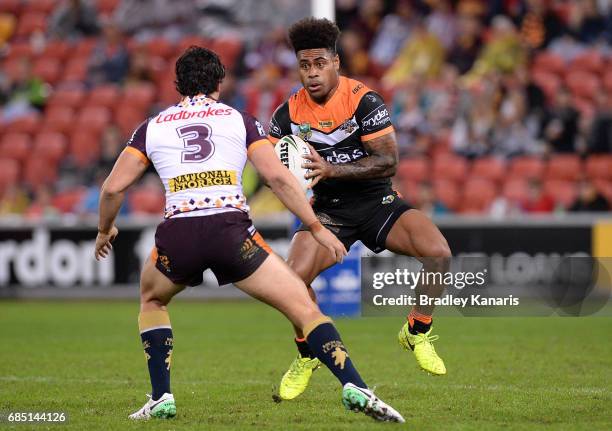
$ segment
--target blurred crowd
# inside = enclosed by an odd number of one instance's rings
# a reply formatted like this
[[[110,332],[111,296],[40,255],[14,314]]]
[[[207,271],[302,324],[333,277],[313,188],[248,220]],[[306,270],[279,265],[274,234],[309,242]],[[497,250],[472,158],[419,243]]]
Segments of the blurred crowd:
[[[528,212],[581,211],[607,211],[612,197],[612,74],[612,2],[605,0],[336,0],[336,20],[342,32],[338,47],[343,74],[359,79],[381,93],[389,106],[397,134],[401,160],[395,185],[412,204],[434,214],[458,212],[500,215]],[[0,0],[0,197],[0,215],[24,215],[34,219],[67,213],[96,214],[99,188],[130,133],[139,122],[177,100],[173,85],[173,61],[190,44],[205,44],[219,52],[229,71],[222,85],[222,100],[238,109],[246,110],[266,124],[276,106],[299,86],[294,55],[286,40],[286,25],[309,14],[309,2],[279,0]],[[164,202],[159,183],[153,174],[145,176],[122,210],[122,214],[160,213]],[[266,212],[275,207],[251,170],[245,172],[246,189],[257,211]],[[540,170],[517,167],[539,162]]]

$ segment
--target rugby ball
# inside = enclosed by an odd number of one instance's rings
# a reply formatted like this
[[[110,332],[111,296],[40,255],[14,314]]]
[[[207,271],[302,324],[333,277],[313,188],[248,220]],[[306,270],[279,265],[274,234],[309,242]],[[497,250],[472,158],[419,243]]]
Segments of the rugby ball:
[[[275,151],[281,162],[296,178],[305,192],[312,181],[304,178],[305,174],[311,170],[303,168],[302,167],[303,162],[310,163],[310,161],[302,157],[302,155],[311,154],[310,148],[308,146],[300,137],[293,135],[285,135],[275,144]]]

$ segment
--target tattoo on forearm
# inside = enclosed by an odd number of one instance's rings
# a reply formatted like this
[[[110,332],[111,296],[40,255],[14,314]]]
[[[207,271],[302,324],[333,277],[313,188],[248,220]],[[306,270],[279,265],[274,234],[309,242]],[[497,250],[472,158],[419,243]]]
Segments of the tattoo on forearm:
[[[364,146],[370,155],[350,163],[333,165],[333,178],[347,180],[373,179],[390,177],[395,174],[398,157],[397,152],[397,147],[394,132],[366,142]]]

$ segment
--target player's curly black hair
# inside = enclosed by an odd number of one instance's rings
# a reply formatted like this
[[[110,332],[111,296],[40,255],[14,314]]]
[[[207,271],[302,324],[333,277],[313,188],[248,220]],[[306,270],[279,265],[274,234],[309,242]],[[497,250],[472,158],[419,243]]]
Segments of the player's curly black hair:
[[[335,54],[336,50],[336,44],[340,31],[336,24],[325,18],[320,19],[309,17],[300,20],[289,27],[288,34],[290,43],[296,53],[301,50],[308,49],[326,48]]]
[[[176,79],[175,83],[177,91],[182,95],[192,97],[198,94],[203,94],[208,95],[218,90],[220,83],[225,76],[225,67],[221,62],[219,56],[214,52],[206,48],[195,46],[191,46],[182,54],[176,62],[175,70],[176,72]]]

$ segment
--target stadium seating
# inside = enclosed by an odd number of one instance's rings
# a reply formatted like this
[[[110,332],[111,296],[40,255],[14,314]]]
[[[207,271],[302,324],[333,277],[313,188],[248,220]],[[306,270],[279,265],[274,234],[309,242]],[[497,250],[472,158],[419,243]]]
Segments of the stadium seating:
[[[460,204],[459,211],[462,213],[481,213],[487,210],[497,195],[497,191],[493,182],[484,179],[474,178],[466,181],[463,187],[463,195]]]
[[[140,123],[146,118],[146,111],[143,107],[127,104],[129,105],[121,105],[115,109],[114,113],[113,122],[119,129],[123,137],[129,137]]]
[[[25,3],[26,10],[30,12],[35,12],[45,14],[50,14],[59,2],[56,0],[36,0],[34,1],[29,1]]]
[[[603,57],[598,51],[594,50],[590,50],[574,58],[570,65],[570,70],[575,71],[580,70],[598,75],[602,73],[605,67],[605,63]]]
[[[54,40],[47,43],[42,54],[43,58],[53,58],[62,61],[66,59],[70,55],[71,51],[71,47],[69,43],[65,41],[59,40]]]
[[[586,161],[586,175],[590,178],[594,180],[612,180],[612,155],[591,155]]]
[[[577,193],[576,182],[565,180],[546,180],[543,185],[543,189],[544,193],[552,197],[554,201],[565,208],[569,208],[576,199]]]
[[[423,181],[427,179],[429,175],[429,164],[426,159],[422,158],[408,158],[400,160],[397,170],[396,174],[400,179],[410,181],[414,181],[418,182]]]
[[[69,106],[61,104],[56,104],[48,107],[42,125],[43,130],[53,131],[67,133],[71,130],[74,124],[75,110]]]
[[[443,180],[438,180],[433,182],[433,187],[434,195],[436,199],[446,206],[449,210],[454,211],[458,209],[461,198],[458,186],[453,181]]]
[[[47,102],[47,109],[52,106],[57,105],[75,108],[80,107],[86,97],[86,93],[82,84],[77,83],[77,84],[66,86],[61,86],[54,90]]]
[[[25,163],[24,174],[24,179],[25,183],[34,189],[40,188],[40,186],[53,184],[57,179],[57,165],[49,160],[41,158],[31,158]]]
[[[89,167],[94,162],[98,159],[100,152],[100,146],[99,131],[94,130],[90,130],[86,128],[81,128],[74,130],[70,137],[70,155],[76,165],[83,168]]]
[[[544,162],[540,158],[527,156],[523,156],[521,157],[517,157],[511,160],[509,173],[510,177],[518,177],[526,179],[541,178],[544,172],[545,167]]]
[[[62,213],[69,213],[77,211],[77,206],[82,200],[87,190],[83,187],[79,187],[74,189],[73,189],[62,192],[54,196],[52,203],[52,205]]]
[[[6,158],[15,160],[21,162],[25,161],[31,153],[32,148],[32,144],[30,136],[26,134],[17,132],[8,132],[2,136],[0,143],[0,158]]]
[[[84,55],[82,56],[74,56],[69,59],[65,67],[63,75],[63,82],[75,82],[79,83],[85,81],[87,76],[89,60],[89,55]]]
[[[49,160],[56,164],[62,159],[66,152],[68,146],[66,138],[62,133],[52,132],[40,132],[34,140],[33,149],[33,153],[38,157]]]
[[[546,170],[546,178],[552,180],[566,180],[575,181],[582,175],[582,164],[578,155],[572,154],[563,154],[561,155],[552,155],[548,162]]]
[[[134,82],[133,77],[124,85],[106,84],[91,86],[86,82],[91,55],[99,39],[89,38],[78,40],[46,40],[43,44],[33,43],[47,29],[49,15],[61,0],[0,0],[0,11],[15,14],[17,24],[15,32],[0,60],[3,73],[11,79],[23,72],[23,59],[30,60],[33,74],[50,85],[51,93],[42,112],[32,112],[0,126],[0,171],[0,189],[13,182],[22,180],[34,186],[57,179],[57,165],[68,160],[84,170],[94,166],[100,154],[100,135],[109,124],[116,125],[123,138],[127,138],[142,121],[158,107],[175,103],[178,99],[174,84],[173,62],[188,46],[201,45],[216,49],[229,71],[240,65],[239,61],[248,43],[230,34],[211,38],[198,35],[187,36],[178,40],[157,36],[143,42],[137,38],[126,38],[126,47],[133,53],[148,55],[148,82]],[[487,156],[470,159],[452,153],[448,129],[430,136],[432,143],[425,156],[415,156],[400,160],[397,171],[397,184],[410,197],[416,197],[421,182],[431,182],[435,197],[453,211],[468,213],[485,211],[498,194],[514,202],[522,202],[527,196],[527,179],[541,179],[545,191],[566,208],[576,197],[577,182],[587,176],[608,199],[612,199],[612,155],[553,154],[545,156],[521,156],[506,160]],[[573,105],[589,123],[601,108],[600,94],[612,93],[612,60],[594,48],[586,50],[569,61],[549,50],[541,50],[534,54],[528,68],[531,80],[543,89],[549,103],[564,87],[570,91]],[[144,213],[154,213],[154,203],[160,199],[149,190],[141,190],[133,199],[135,208]],[[240,86],[241,95],[247,100],[249,109],[260,100],[261,90],[249,80],[241,80]],[[368,85],[379,90],[389,102],[397,88],[382,86],[377,76],[371,74],[360,78]],[[109,16],[119,4],[121,0],[96,0],[94,4],[100,13]],[[84,191],[80,190],[57,196],[61,212],[69,211],[71,200]],[[293,84],[280,79],[274,97],[280,101],[288,94]],[[441,87],[441,79],[422,84]],[[48,165],[30,160],[31,153]]]
[[[43,32],[46,30],[47,22],[47,18],[45,14],[40,12],[26,12],[20,17],[16,31],[16,36],[23,38],[30,36],[33,32]]]
[[[59,59],[48,57],[42,57],[34,63],[33,70],[33,75],[40,77],[44,81],[52,85],[58,83],[56,82],[60,79],[60,75],[62,71],[62,67],[61,62]]]
[[[20,164],[16,160],[0,158],[0,192],[4,192],[9,186],[16,185],[20,177]]]
[[[492,181],[498,184],[503,179],[506,174],[506,163],[499,158],[489,157],[483,157],[475,160],[472,165],[471,174],[472,178],[480,178]]]
[[[509,201],[515,203],[520,203],[525,201],[528,197],[527,182],[525,179],[519,178],[511,178],[506,180],[503,186],[502,196]]]
[[[451,154],[442,154],[435,158],[433,164],[433,177],[436,179],[444,179],[461,182],[465,179],[468,171],[468,162],[465,158]]]
[[[130,194],[128,198],[131,211],[135,214],[160,214],[163,210],[165,203],[164,194],[158,191],[153,191],[145,187],[144,187],[133,190]]]
[[[85,104],[89,106],[101,106],[106,108],[111,109],[116,106],[120,99],[121,95],[121,88],[114,84],[104,84],[93,88],[89,93],[86,100]]]

